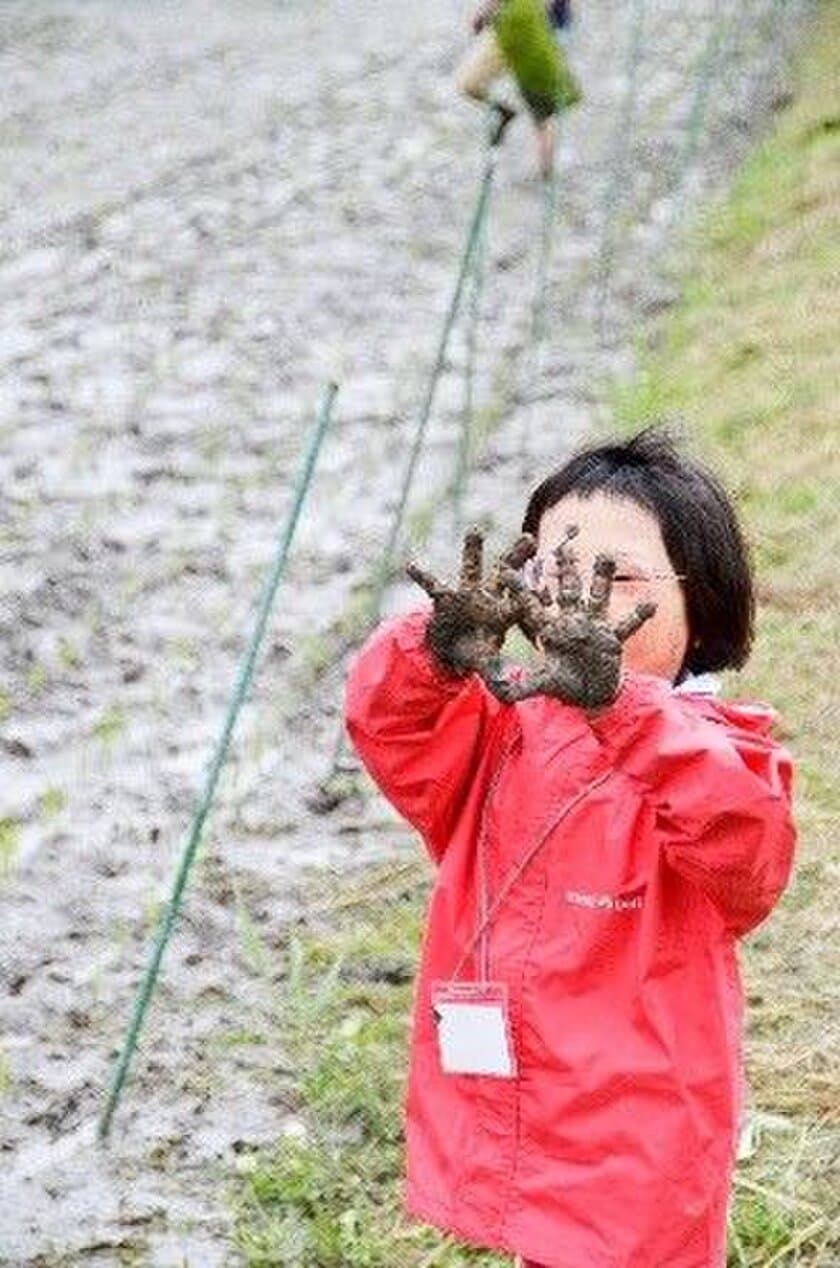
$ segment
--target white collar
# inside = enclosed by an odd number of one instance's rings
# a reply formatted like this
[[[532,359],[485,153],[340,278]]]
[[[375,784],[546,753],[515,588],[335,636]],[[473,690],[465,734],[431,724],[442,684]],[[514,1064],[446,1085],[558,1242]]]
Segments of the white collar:
[[[697,675],[690,675],[681,683],[672,688],[676,693],[686,693],[716,695],[720,694],[720,685],[718,679],[710,673],[704,673]]]

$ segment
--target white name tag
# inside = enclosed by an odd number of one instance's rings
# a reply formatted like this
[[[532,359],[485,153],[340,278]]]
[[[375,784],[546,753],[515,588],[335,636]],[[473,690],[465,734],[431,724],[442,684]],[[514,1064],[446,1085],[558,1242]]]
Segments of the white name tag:
[[[432,1005],[437,1027],[438,1045],[442,1069],[445,1073],[494,1075],[500,1077],[515,1077],[516,1065],[510,1033],[507,982],[438,982],[432,983]]]

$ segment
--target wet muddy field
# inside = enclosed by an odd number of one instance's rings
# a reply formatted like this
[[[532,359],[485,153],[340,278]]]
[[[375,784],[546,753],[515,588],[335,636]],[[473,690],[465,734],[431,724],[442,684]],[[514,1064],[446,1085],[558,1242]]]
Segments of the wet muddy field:
[[[246,930],[278,948],[299,907],[301,868],[329,864],[338,894],[348,869],[370,860],[405,857],[417,845],[378,796],[352,797],[324,815],[309,807],[340,725],[343,647],[336,632],[376,563],[388,531],[481,173],[483,116],[454,93],[453,72],[468,43],[468,7],[441,0],[408,6],[383,0],[139,3],[7,0],[0,10],[0,1264],[123,1264],[139,1245],[154,1266],[236,1264],[222,1189],[240,1148],[279,1136],[288,1113],[271,1076],[280,1054],[230,1041],[232,1033],[268,1026],[282,984],[254,968]],[[528,489],[601,418],[608,377],[631,372],[638,324],[675,297],[669,256],[680,224],[724,183],[786,95],[785,61],[808,13],[806,4],[594,0],[581,7],[569,48],[586,100],[563,121],[558,155],[559,211],[549,271],[547,338],[535,357],[527,339],[539,256],[542,196],[528,121],[514,122],[499,156],[478,328],[475,415],[488,435],[467,488],[465,514],[488,525],[493,548],[516,534]],[[92,1143],[97,1112],[246,644],[324,384],[332,376],[341,384],[336,410],[183,911],[108,1151]],[[442,569],[454,565],[454,523],[442,495],[454,467],[461,428],[465,324],[457,327],[410,505],[410,524],[430,529],[420,555]],[[604,326],[598,330],[598,259],[606,226],[613,246]],[[416,592],[406,584],[390,591],[387,609],[403,608]],[[640,13],[639,60],[630,57]]]

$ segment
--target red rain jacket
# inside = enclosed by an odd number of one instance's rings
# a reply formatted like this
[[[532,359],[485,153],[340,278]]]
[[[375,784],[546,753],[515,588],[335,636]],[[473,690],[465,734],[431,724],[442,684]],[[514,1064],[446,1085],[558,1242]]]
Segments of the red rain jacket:
[[[476,673],[460,679],[438,669],[423,641],[431,606],[382,622],[350,666],[346,700],[347,727],[364,764],[392,804],[418,829],[437,868],[415,990],[406,1113],[407,1213],[475,1245],[523,1255],[549,1268],[724,1268],[727,1217],[744,1094],[742,1054],[743,995],[735,941],[766,919],[790,879],[795,839],[790,806],[791,758],[768,734],[773,716],[768,710],[675,691],[665,679],[626,672],[616,701],[597,716],[543,695],[510,706],[497,701]],[[541,836],[546,841],[511,889],[489,932],[489,979],[508,983],[517,1077],[442,1073],[429,992],[432,980],[449,978],[476,931],[478,833],[484,840],[491,902],[511,869]],[[475,955],[460,976],[478,977]]]

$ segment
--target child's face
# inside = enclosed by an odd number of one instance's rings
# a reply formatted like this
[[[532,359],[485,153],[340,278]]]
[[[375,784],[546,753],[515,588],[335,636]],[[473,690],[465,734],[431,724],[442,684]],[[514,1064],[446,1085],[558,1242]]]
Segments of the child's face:
[[[545,583],[554,596],[558,588],[552,551],[563,539],[567,524],[577,524],[580,532],[571,544],[586,596],[595,559],[600,552],[614,556],[617,565],[607,617],[612,625],[635,608],[637,603],[649,599],[657,603],[656,613],[625,641],[622,665],[633,671],[657,675],[674,682],[684,660],[689,636],[683,589],[667,553],[656,517],[633,501],[596,494],[583,498],[569,495],[543,513],[539,526],[537,559],[542,561]]]

